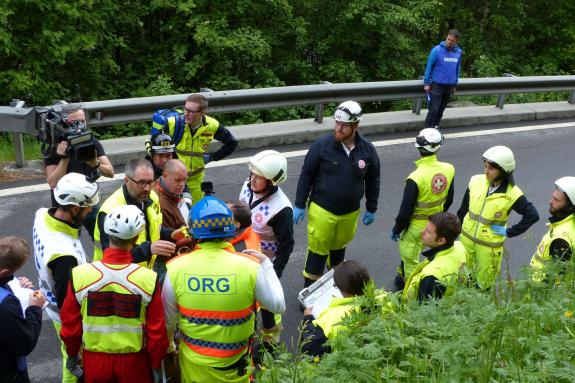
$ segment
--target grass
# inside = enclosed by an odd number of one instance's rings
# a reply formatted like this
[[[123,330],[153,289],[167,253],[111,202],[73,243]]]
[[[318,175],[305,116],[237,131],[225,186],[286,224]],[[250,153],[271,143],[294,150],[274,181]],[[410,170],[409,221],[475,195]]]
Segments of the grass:
[[[15,149],[13,139],[13,135],[6,133],[0,133],[0,164],[4,164],[10,162],[15,162]],[[42,155],[40,149],[40,145],[37,140],[33,137],[28,135],[24,135],[23,139],[24,145],[24,156],[25,160],[41,159]]]
[[[424,304],[399,305],[397,295],[391,294],[384,299],[386,304],[394,306],[395,310],[382,310],[371,303],[372,314],[356,313],[345,321],[350,329],[332,343],[333,353],[325,356],[317,363],[298,353],[292,354],[285,352],[268,368],[258,374],[258,382],[505,382],[572,382],[575,369],[575,281],[571,272],[559,278],[549,277],[554,283],[533,283],[527,275],[517,280],[506,279],[499,282],[498,288],[489,293],[462,286],[450,297]],[[551,274],[559,275],[555,269]]]

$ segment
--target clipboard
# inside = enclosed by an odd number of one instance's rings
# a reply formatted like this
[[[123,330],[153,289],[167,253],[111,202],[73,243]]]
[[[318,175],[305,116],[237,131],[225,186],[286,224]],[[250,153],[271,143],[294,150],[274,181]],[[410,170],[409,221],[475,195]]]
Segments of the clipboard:
[[[334,285],[333,276],[334,271],[332,269],[309,287],[302,289],[298,295],[298,301],[307,308],[313,306],[312,315],[316,318],[329,306],[333,298],[341,298],[342,295],[339,289]]]
[[[23,313],[25,313],[26,309],[30,305],[29,300],[30,302],[30,295],[33,291],[32,289],[21,287],[18,278],[14,277],[8,284],[12,290],[13,293],[20,302]],[[47,298],[42,308],[42,311],[49,305]]]

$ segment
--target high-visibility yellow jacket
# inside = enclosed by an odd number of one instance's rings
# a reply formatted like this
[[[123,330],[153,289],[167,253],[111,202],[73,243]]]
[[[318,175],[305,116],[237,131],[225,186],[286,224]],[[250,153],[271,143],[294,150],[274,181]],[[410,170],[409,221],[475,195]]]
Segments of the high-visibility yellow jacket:
[[[147,241],[154,242],[160,239],[160,234],[162,222],[162,216],[160,208],[159,199],[156,193],[152,190],[150,193],[151,204],[149,204],[145,210],[146,220],[146,227],[140,234],[136,243],[138,245]],[[106,215],[116,207],[127,204],[124,192],[124,187],[120,187],[103,203],[98,213],[98,217],[102,214]],[[103,255],[100,239],[101,235],[98,223],[97,221],[94,231],[94,254],[93,261],[101,260]],[[141,262],[140,265],[152,269],[156,256],[154,253],[148,262]]]
[[[152,298],[157,282],[157,275],[153,271],[135,264],[106,264],[99,261],[93,263],[81,265],[72,270],[73,289],[77,300],[81,308],[84,348],[88,351],[110,353],[133,353],[141,351],[144,345],[144,336],[143,332],[146,315],[146,309]]]
[[[446,287],[445,296],[450,295],[456,283],[462,267],[466,262],[466,251],[464,247],[460,242],[456,241],[453,246],[436,253],[432,261],[426,259],[418,265],[406,283],[403,293],[403,300],[406,302],[412,300],[417,300],[420,283],[426,276],[433,276],[442,284]]]
[[[173,289],[179,312],[179,329],[182,335],[182,342],[180,362],[213,367],[227,367],[238,361],[248,350],[249,343],[254,332],[255,311],[256,305],[255,292],[259,263],[255,258],[246,254],[236,253],[229,242],[200,242],[193,252],[176,257],[167,263],[167,277]]]
[[[358,305],[354,303],[354,297],[348,297],[344,298],[333,298],[328,307],[323,311],[322,311],[317,319],[313,321],[314,325],[321,327],[325,335],[329,339],[333,339],[342,328],[341,323],[344,317],[354,310],[358,308]]]
[[[179,159],[185,164],[188,171],[188,183],[193,182],[199,184],[203,178],[204,174],[204,164],[203,155],[207,152],[209,144],[213,139],[216,132],[220,125],[216,119],[208,116],[204,116],[204,121],[192,135],[191,130],[186,123],[181,139],[177,144],[176,149]],[[173,138],[176,125],[176,118],[173,116],[168,118],[168,125],[169,133]],[[154,128],[161,131],[165,127],[154,122]]]
[[[535,270],[533,274],[533,280],[542,281],[545,277],[545,270],[546,264],[551,260],[550,249],[551,242],[557,239],[561,239],[568,243],[573,254],[575,254],[575,216],[572,214],[560,221],[547,224],[548,230],[539,244],[535,253],[532,257],[530,263]]]
[[[412,219],[426,220],[432,215],[443,211],[443,207],[455,174],[455,170],[452,164],[438,161],[436,155],[431,155],[418,159],[415,163],[417,168],[407,177],[416,183],[418,187],[418,195],[417,202],[412,215]]]
[[[505,193],[493,193],[488,196],[489,182],[483,174],[479,174],[472,177],[469,183],[469,210],[463,221],[462,234],[476,244],[492,248],[499,248],[503,246],[506,237],[494,234],[490,228],[490,225],[495,225],[506,226],[510,211],[513,205],[524,193],[515,185],[508,184],[507,189]]]

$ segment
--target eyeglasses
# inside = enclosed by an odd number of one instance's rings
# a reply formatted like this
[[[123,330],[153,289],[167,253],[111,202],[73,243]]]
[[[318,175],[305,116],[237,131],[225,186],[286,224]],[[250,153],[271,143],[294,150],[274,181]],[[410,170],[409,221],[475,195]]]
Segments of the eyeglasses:
[[[204,110],[195,110],[184,107],[183,109],[185,114],[189,114],[200,113]]]
[[[129,179],[135,183],[140,187],[142,188],[147,187],[145,186],[152,187],[156,182],[156,180],[152,180],[148,181],[143,180],[137,181],[132,178],[128,176],[125,176]]]

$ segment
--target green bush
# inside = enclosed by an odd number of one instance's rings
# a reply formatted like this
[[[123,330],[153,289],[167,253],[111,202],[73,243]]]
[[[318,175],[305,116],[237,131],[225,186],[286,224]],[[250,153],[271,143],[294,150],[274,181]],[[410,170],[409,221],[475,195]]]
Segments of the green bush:
[[[285,353],[269,368],[259,372],[258,382],[494,382],[572,382],[575,369],[575,317],[575,283],[571,277],[553,285],[532,282],[526,276],[525,279],[504,281],[497,290],[487,293],[471,288],[460,288],[451,297],[421,305],[415,303],[401,307],[395,311],[382,314],[382,310],[374,310],[372,314],[356,313],[345,321],[351,329],[331,344],[337,350],[324,357],[317,363],[298,353],[294,355]],[[387,302],[398,301],[396,294],[386,297]]]

